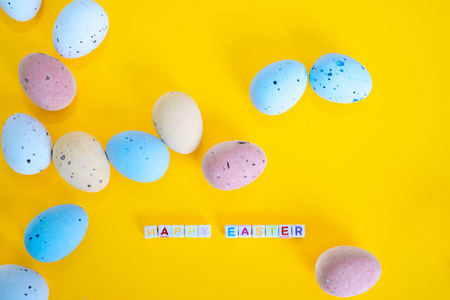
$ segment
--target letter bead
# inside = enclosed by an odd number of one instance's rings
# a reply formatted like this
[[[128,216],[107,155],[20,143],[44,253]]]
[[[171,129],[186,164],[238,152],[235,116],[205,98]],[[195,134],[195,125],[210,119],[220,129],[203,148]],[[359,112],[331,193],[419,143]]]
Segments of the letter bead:
[[[226,238],[238,238],[238,226],[236,225],[225,225],[225,234]]]
[[[158,234],[157,227],[155,224],[154,226],[150,226],[144,227],[145,238],[154,238],[158,237]]]
[[[171,237],[171,226],[169,225],[159,225],[159,237],[162,238],[166,238]]]

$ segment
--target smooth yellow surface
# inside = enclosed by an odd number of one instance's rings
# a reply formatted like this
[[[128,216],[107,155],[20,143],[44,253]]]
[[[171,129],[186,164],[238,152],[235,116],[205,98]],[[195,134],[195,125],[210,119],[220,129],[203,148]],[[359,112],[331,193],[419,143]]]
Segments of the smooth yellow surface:
[[[104,42],[91,54],[76,60],[61,59],[52,46],[52,27],[59,13],[69,1],[44,0],[38,15],[28,23],[18,23],[0,11],[0,119],[2,123],[13,113],[22,112],[34,116],[46,126],[54,142],[65,133],[76,130],[89,132],[104,146],[114,134],[127,130],[141,130],[156,135],[151,116],[152,106],[159,97],[168,91],[181,91],[190,95],[197,103],[203,116],[204,132],[200,147],[191,155],[181,155],[172,151],[169,169],[161,180],[145,184],[131,181],[113,169],[108,187],[99,193],[89,194],[74,189],[59,176],[53,165],[40,174],[31,176],[17,174],[0,158],[0,264],[18,264],[34,269],[44,276],[50,287],[50,300],[94,299],[98,300],[147,299],[336,299],[321,290],[315,280],[314,267],[316,259],[326,249],[340,245],[358,246],[372,252],[382,263],[382,275],[375,288],[355,299],[444,299],[449,297],[450,261],[450,193],[449,52],[450,6],[447,0],[313,1],[100,1],[110,18],[110,29]],[[340,105],[321,99],[309,86],[298,104],[282,115],[268,117],[255,109],[249,100],[248,89],[253,76],[267,64],[283,59],[300,60],[309,71],[316,58],[331,52],[346,54],[361,62],[373,77],[373,89],[368,98],[356,104]],[[49,264],[36,261],[24,249],[23,234],[28,222],[43,210],[65,202],[81,205],[88,213],[90,222],[86,236],[77,249],[63,260]],[[239,138],[256,144],[266,151],[269,163],[260,178],[245,188],[233,191],[218,191],[208,184],[202,175],[201,162],[203,154],[216,143]],[[47,112],[34,105],[26,96],[19,83],[17,69],[21,59],[31,52],[41,52],[60,58],[74,74],[78,87],[76,98],[69,107],[59,112]],[[224,224],[296,224],[306,224],[306,239],[225,239]],[[160,224],[211,224],[212,239],[144,239],[144,226]]]

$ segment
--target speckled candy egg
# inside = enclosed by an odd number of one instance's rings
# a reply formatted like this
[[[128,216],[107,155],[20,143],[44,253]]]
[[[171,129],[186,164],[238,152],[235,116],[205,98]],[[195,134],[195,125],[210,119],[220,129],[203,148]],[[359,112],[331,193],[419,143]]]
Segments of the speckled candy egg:
[[[167,147],[159,138],[147,133],[139,131],[127,131],[116,134],[108,142],[106,148],[107,155],[111,163],[116,170],[127,178],[140,182],[152,182],[158,180],[164,175],[168,168],[170,159],[169,151]]]
[[[61,12],[54,25],[53,32],[53,43],[56,50],[60,55],[66,58],[78,58],[91,52],[100,45],[107,33],[109,25],[109,20],[107,15],[103,8],[97,2],[90,0],[75,0],[67,5]]]
[[[69,105],[75,96],[76,90],[76,85],[75,78],[67,67],[57,59],[48,55],[38,53],[34,53],[28,55],[21,60],[19,67],[19,77],[20,83],[28,97],[37,105],[45,110],[54,111],[62,109]]]
[[[0,265],[0,299],[5,300],[17,300],[21,299],[26,300],[47,300],[49,296],[49,289],[46,280],[39,274],[37,272],[25,267],[18,265]]]
[[[302,96],[306,88],[308,80],[306,69],[302,63],[294,60],[282,60],[271,64],[259,71],[253,79],[250,86],[250,97],[253,104],[260,112],[269,115],[277,115],[285,112],[294,106]]]
[[[109,181],[110,175],[110,166],[103,148],[99,142],[92,136],[84,132],[76,131],[67,133],[63,136],[55,143],[53,151],[53,162],[60,175],[72,186],[83,191],[90,192],[97,192],[105,188]]]
[[[25,231],[24,237],[24,241],[26,249],[32,257],[41,262],[55,262],[67,256],[80,244],[84,237],[88,226],[88,218],[87,214],[83,208],[77,205],[69,204],[64,204],[53,207],[44,211],[34,218],[28,225]]]
[[[16,20],[22,22],[30,20],[36,15],[40,8],[42,0],[0,0],[0,7],[4,10],[7,15]]]
[[[364,293],[374,286],[378,280],[381,274],[381,267],[379,262],[376,257],[367,251],[356,247],[347,246],[333,247],[321,254],[316,263],[315,269],[316,279],[320,287],[327,293],[334,296],[343,297],[355,296]]]
[[[372,89],[372,80],[368,71],[357,61],[345,55],[333,53],[320,57],[314,64],[310,72],[309,80],[314,91],[321,97],[329,101],[339,103],[351,103],[359,101],[367,97]]]
[[[2,130],[1,141],[2,151],[8,165],[15,171],[21,174],[28,175],[37,174],[47,168],[51,161],[52,143],[51,137],[45,127],[36,119],[24,113],[18,113],[9,117],[5,123]]]
[[[231,190],[243,187],[251,183],[262,173],[266,166],[267,162],[266,156],[262,149],[251,143],[243,141],[228,141],[216,145],[209,149],[203,157],[202,166],[203,173],[207,181],[216,188],[222,190]]]
[[[200,143],[202,137],[203,127],[202,119],[199,108],[193,99],[187,94],[180,92],[169,92],[160,97],[156,102],[154,106],[152,115],[154,125],[159,136],[168,147],[177,152],[183,154],[188,154],[194,151]]]

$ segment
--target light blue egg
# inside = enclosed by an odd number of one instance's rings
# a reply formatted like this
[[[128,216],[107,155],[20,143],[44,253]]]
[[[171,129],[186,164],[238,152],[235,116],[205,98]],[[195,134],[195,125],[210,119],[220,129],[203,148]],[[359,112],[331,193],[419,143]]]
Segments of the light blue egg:
[[[329,101],[339,103],[351,103],[359,101],[367,97],[372,89],[372,80],[368,71],[357,61],[345,55],[333,53],[320,57],[313,65],[309,78],[311,86],[316,93],[321,97]]]
[[[84,238],[88,225],[88,218],[87,214],[83,208],[77,205],[67,204],[53,207],[41,213],[30,222],[25,230],[24,239],[25,246],[30,255],[37,260],[43,262],[55,262],[69,255],[80,243]]]
[[[46,281],[40,274],[28,268],[17,265],[13,265],[0,265],[0,300],[17,300],[21,299],[32,300],[47,300],[49,296],[49,289]]]
[[[126,131],[115,135],[107,142],[106,151],[108,158],[115,169],[127,178],[140,182],[152,182],[157,180],[163,176],[167,170],[169,165],[170,157],[169,151],[167,147],[159,138],[147,133],[139,131]]]
[[[18,113],[10,116],[6,121],[2,130],[1,141],[2,151],[8,165],[15,171],[21,174],[28,175],[36,174],[43,171],[51,162],[52,140],[46,128],[36,119],[24,113]]]
[[[285,112],[294,106],[302,96],[307,86],[308,78],[306,69],[302,63],[294,60],[281,60],[268,65],[256,74],[251,83],[250,88],[250,97],[253,104],[258,110],[267,115],[277,115]]]

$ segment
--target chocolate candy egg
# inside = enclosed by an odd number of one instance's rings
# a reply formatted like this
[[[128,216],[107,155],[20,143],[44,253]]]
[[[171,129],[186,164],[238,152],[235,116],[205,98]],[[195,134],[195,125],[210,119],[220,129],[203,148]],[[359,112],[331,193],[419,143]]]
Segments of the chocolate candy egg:
[[[71,103],[75,96],[76,90],[76,85],[75,78],[67,67],[54,57],[40,53],[34,53],[28,55],[23,58],[19,65],[19,77],[20,83],[28,97],[37,105],[45,110],[54,111],[60,110],[66,107]]]
[[[61,12],[56,20],[53,30],[53,44],[57,52],[62,56],[66,58],[79,58],[91,52],[98,47],[105,37],[107,33],[109,25],[109,20],[107,15],[103,8],[96,2],[91,0],[75,0],[67,5]]]
[[[106,148],[107,156],[116,170],[127,178],[140,182],[152,182],[157,180],[163,176],[167,170],[169,165],[170,157],[169,151],[167,147],[159,138],[147,133],[139,131],[127,131],[116,134],[108,142]]]
[[[355,296],[364,293],[374,286],[378,280],[381,274],[381,267],[379,262],[376,257],[367,251],[356,247],[346,246],[342,246],[332,248],[322,253],[316,262],[315,271],[316,279],[320,287],[327,293],[334,296],[345,297]]]
[[[258,72],[253,79],[250,86],[250,97],[253,104],[260,112],[269,115],[277,115],[285,112],[294,106],[299,100],[303,94],[306,88],[308,80],[306,69],[302,63],[294,60],[282,60],[268,65]]]
[[[309,80],[312,87],[316,94],[329,101],[339,103],[351,103],[360,101],[368,96],[372,88],[372,80],[370,74],[362,64],[350,57],[341,54],[331,53],[323,56],[316,60],[310,72]]]
[[[55,262],[67,256],[80,244],[84,237],[88,226],[88,217],[84,209],[77,205],[66,204],[53,207],[42,212],[29,223],[25,231],[24,238],[25,248],[32,257],[41,262]]]
[[[202,166],[203,173],[207,181],[214,187],[221,190],[231,190],[243,187],[251,183],[262,173],[266,166],[267,160],[265,153],[261,148],[251,143],[243,141],[228,141],[216,145],[209,149],[203,157]]]
[[[1,138],[1,145],[3,154],[8,165],[15,171],[21,174],[30,175],[39,173],[46,169],[51,162],[52,142],[50,135],[44,126],[36,119],[24,113],[17,113],[9,117],[3,126]]]
[[[37,272],[23,266],[10,264],[6,265],[0,265],[0,299],[5,300],[31,300],[29,299],[38,300],[47,300],[49,296],[49,288],[45,279],[39,274]]]
[[[36,15],[40,8],[42,0],[0,0],[0,6],[5,12],[9,16],[14,19],[18,21],[24,22],[32,19]]]
[[[187,94],[180,92],[169,92],[160,97],[156,102],[153,108],[152,116],[154,125],[157,132],[161,139],[168,147],[177,152],[183,154],[188,154],[194,151],[200,143],[202,137],[203,127],[202,119],[199,108],[193,99]]]
[[[83,191],[90,192],[97,192],[105,188],[109,181],[110,175],[110,166],[103,148],[99,142],[92,136],[84,132],[76,131],[67,133],[63,136],[55,143],[53,151],[53,162],[59,174],[72,186]]]

